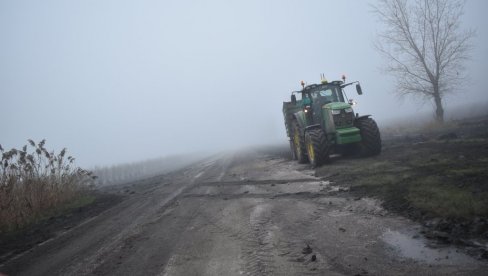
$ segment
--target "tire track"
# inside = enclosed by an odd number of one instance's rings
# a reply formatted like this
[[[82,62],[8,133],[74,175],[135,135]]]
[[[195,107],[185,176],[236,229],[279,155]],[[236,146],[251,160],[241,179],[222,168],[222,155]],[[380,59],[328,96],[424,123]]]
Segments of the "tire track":
[[[270,228],[272,227],[270,205],[266,204],[259,204],[254,207],[249,216],[249,231],[246,236],[247,236],[246,242],[243,248],[243,256],[246,261],[245,268],[246,275],[272,275],[275,270],[273,251],[274,251],[273,244],[273,233]]]

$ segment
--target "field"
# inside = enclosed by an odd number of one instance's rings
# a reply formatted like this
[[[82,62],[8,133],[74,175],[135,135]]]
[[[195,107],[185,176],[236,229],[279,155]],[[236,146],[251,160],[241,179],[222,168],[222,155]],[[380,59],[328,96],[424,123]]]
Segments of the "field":
[[[317,169],[316,174],[331,180],[337,184],[348,188],[346,194],[357,198],[364,197],[372,197],[382,200],[383,206],[387,209],[423,223],[425,227],[424,233],[427,237],[434,238],[447,242],[471,245],[488,241],[488,117],[477,117],[447,122],[444,126],[428,125],[407,128],[397,127],[382,130],[383,151],[379,156],[368,158],[336,158],[332,163]],[[486,255],[486,250],[482,254]]]

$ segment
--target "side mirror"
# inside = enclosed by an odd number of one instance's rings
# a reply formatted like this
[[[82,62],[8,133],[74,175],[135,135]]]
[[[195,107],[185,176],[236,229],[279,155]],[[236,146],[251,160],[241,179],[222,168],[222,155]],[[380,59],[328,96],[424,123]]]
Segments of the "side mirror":
[[[360,84],[356,84],[356,88],[358,95],[362,95],[362,90]]]
[[[296,99],[296,95],[291,95],[291,102],[296,105],[297,101]]]

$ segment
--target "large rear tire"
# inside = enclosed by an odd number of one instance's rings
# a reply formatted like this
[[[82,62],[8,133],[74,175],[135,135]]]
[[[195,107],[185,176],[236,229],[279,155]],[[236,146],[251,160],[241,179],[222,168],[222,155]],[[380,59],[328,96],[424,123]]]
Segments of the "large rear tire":
[[[371,118],[363,118],[356,121],[356,126],[359,128],[361,136],[360,149],[360,154],[364,157],[377,155],[381,153],[381,139],[379,130],[377,125],[375,121]]]
[[[330,160],[329,153],[330,155],[330,144],[325,134],[322,129],[311,129],[306,132],[305,136],[305,140],[308,154],[308,158],[313,168],[320,166],[326,163]]]
[[[300,128],[298,122],[294,120],[292,125],[293,131],[293,139],[292,137],[293,142],[293,146],[296,158],[297,159],[299,163],[306,163],[308,160],[306,152],[306,150],[304,138],[301,134]]]

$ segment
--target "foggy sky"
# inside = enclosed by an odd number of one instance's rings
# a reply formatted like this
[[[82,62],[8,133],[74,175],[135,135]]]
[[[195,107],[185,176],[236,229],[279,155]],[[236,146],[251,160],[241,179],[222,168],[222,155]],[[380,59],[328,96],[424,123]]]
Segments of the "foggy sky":
[[[281,110],[283,101],[289,100],[290,92],[299,89],[301,80],[311,83],[318,83],[321,72],[330,80],[339,79],[343,73],[352,80],[360,80],[364,94],[358,97],[352,87],[346,92],[360,104],[354,109],[361,114],[373,114],[378,123],[420,112],[429,112],[432,107],[429,103],[419,107],[419,103],[412,100],[399,101],[392,92],[394,84],[392,79],[382,74],[380,70],[383,61],[372,47],[375,35],[381,27],[369,5],[375,1],[264,1],[258,0],[232,1],[4,1],[0,2],[0,143],[6,148],[23,146],[29,138],[36,140],[47,139],[47,146],[58,150],[65,146],[77,158],[78,164],[85,166],[104,165],[128,162],[172,154],[228,149],[250,144],[265,144],[287,142]],[[466,5],[463,26],[477,29],[473,59],[466,65],[472,82],[466,89],[447,99],[447,107],[488,100],[484,83],[488,70],[488,32],[486,15],[488,1],[470,0]]]

